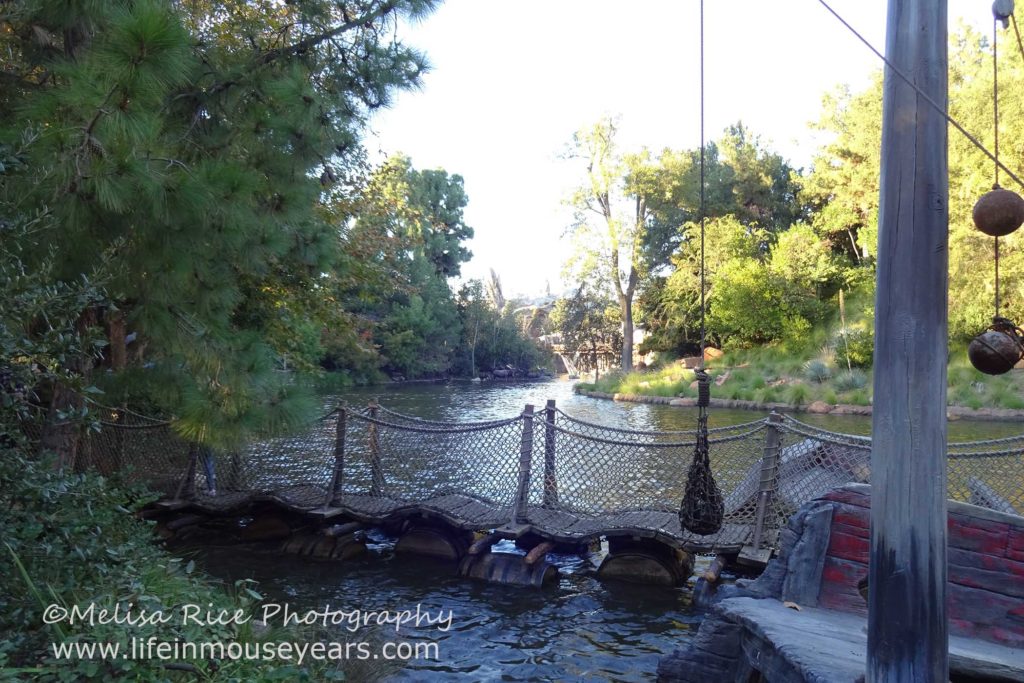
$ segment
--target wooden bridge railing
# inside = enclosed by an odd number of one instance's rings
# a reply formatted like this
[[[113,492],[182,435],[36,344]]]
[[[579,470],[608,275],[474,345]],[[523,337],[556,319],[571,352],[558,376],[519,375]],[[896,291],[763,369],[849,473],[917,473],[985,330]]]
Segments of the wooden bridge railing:
[[[516,495],[511,522],[514,524],[527,522],[526,514],[530,484],[533,436],[534,405],[527,404],[522,414],[523,418],[522,436],[518,472],[518,482]]]

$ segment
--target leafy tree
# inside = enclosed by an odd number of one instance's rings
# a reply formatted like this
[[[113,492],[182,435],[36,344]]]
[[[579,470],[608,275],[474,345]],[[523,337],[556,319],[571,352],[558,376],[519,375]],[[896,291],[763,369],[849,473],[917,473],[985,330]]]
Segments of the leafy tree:
[[[873,256],[877,241],[877,216],[879,192],[881,129],[881,73],[877,72],[867,90],[854,95],[845,85],[824,97],[822,117],[813,127],[832,136],[832,140],[823,146],[813,162],[813,168],[805,183],[805,194],[814,209],[811,223],[818,232],[829,239],[834,251],[847,256],[853,263],[861,263]]]
[[[688,234],[697,236],[683,242],[674,257],[675,271],[667,278],[658,303],[662,307],[660,313],[686,342],[699,340],[701,290],[700,225],[689,224],[684,228]],[[704,261],[705,297],[709,303],[717,296],[717,289],[722,286],[718,277],[719,271],[728,264],[749,263],[760,264],[761,244],[765,238],[763,231],[749,230],[732,215],[707,221],[705,227],[705,257]],[[709,325],[709,338],[721,342],[723,331]]]
[[[583,357],[590,352],[595,372],[595,382],[599,375],[599,348],[615,348],[621,344],[621,327],[618,308],[612,300],[602,296],[585,284],[580,286],[572,297],[557,300],[551,316],[552,322],[561,335],[566,349]]]
[[[337,283],[339,302],[362,321],[363,337],[371,342],[385,372],[409,378],[442,375],[450,371],[461,334],[457,305],[448,281],[471,255],[462,242],[472,236],[472,229],[463,222],[463,211],[467,203],[461,177],[440,170],[417,171],[406,156],[393,156],[371,174],[353,204],[354,219],[344,228],[345,245],[359,253],[353,277],[341,277]],[[347,368],[343,358],[333,357],[330,362],[334,367]],[[354,360],[362,363],[361,353]]]
[[[662,176],[648,151],[625,155],[620,153],[615,143],[616,122],[606,116],[592,127],[582,129],[574,135],[571,156],[583,160],[586,170],[586,182],[572,195],[571,203],[575,210],[574,230],[578,250],[574,258],[578,273],[599,268],[609,282],[618,302],[622,328],[621,367],[626,370],[632,367],[633,343],[633,300],[642,277],[644,265],[642,258],[645,231],[652,214],[649,198],[660,188]]]
[[[693,353],[698,335],[699,295],[700,149],[679,152],[664,150],[658,160],[659,185],[650,200],[651,212],[644,235],[644,254],[646,281],[641,282],[640,315],[649,333],[643,348]],[[721,138],[705,146],[705,215],[711,220],[729,217],[749,235],[758,237],[751,245],[765,255],[776,238],[808,213],[799,196],[801,181],[799,175],[782,157],[770,150],[739,121],[726,129]],[[712,243],[707,251],[711,263],[724,258]],[[686,261],[686,274],[678,275],[671,271]]]
[[[844,88],[826,98],[819,129],[833,136],[833,140],[822,149],[807,180],[807,192],[816,207],[812,225],[832,242],[834,250],[870,268],[877,235],[881,93],[880,73],[866,90],[855,94]],[[950,129],[949,143],[950,258],[949,331],[952,339],[966,340],[988,324],[994,311],[993,240],[975,230],[970,216],[974,203],[994,182],[993,163],[958,131]],[[952,35],[949,62],[950,114],[992,150],[993,146],[991,45],[988,38],[963,25]],[[1000,149],[1002,161],[1015,170],[1024,166],[1024,103],[1012,94],[1024,88],[1024,74],[1019,53],[1013,49],[1000,50]],[[1020,233],[1001,239],[1002,312],[1019,321],[1024,318],[1024,255],[1019,248]],[[866,281],[869,295],[873,279],[848,274],[845,278]],[[1002,174],[1002,184],[1019,192],[1023,191]],[[1018,10],[1018,22],[1024,20],[1024,14]]]

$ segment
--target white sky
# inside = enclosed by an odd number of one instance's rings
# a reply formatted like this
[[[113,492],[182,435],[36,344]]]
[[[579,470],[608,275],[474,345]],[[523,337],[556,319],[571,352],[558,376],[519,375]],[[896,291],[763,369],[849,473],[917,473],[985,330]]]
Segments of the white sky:
[[[581,179],[579,167],[560,158],[575,131],[607,114],[620,116],[619,143],[622,149],[696,148],[699,144],[699,2],[695,0],[448,0],[424,22],[402,28],[404,42],[425,51],[432,66],[420,91],[400,94],[392,108],[375,116],[368,144],[372,152],[407,154],[417,169],[440,168],[463,176],[469,203],[464,216],[475,232],[472,261],[463,266],[463,277],[485,277],[491,266],[501,275],[506,295],[543,293],[547,280],[556,294],[562,290],[560,271],[570,246],[562,237],[572,217],[563,200]],[[815,0],[705,0],[706,130],[709,141],[717,138],[728,124],[740,120],[796,167],[808,166],[818,142],[806,124],[819,118],[821,95],[844,82],[859,90],[881,62]],[[830,4],[880,50],[884,50],[886,0],[832,0]],[[989,28],[992,20],[989,0],[948,0],[951,31],[960,19]]]

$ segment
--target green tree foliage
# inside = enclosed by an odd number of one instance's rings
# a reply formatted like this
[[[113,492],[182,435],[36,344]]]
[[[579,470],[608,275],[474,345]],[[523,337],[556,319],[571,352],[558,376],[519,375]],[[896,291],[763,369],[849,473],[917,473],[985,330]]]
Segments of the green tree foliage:
[[[458,304],[462,333],[462,338],[458,353],[454,361],[454,369],[459,374],[474,377],[484,373],[510,366],[526,373],[548,362],[533,339],[538,336],[525,333],[514,311],[506,306],[499,311],[482,281],[470,280],[459,291]]]
[[[877,237],[882,91],[880,71],[862,93],[842,86],[824,98],[821,117],[814,126],[825,139],[808,172],[797,174],[746,130],[737,125],[707,149],[709,323],[714,341],[745,345],[804,338],[810,326],[838,325],[838,293],[841,288],[850,300],[845,329],[829,335],[840,353],[848,345],[857,365],[870,365],[874,261]],[[647,348],[691,350],[699,314],[699,273],[693,217],[696,154],[691,151],[660,156],[662,171],[671,180],[657,200],[644,237],[650,277],[640,295],[642,319],[651,333]],[[973,228],[972,206],[995,182],[993,163],[959,132],[951,128],[949,158],[950,186],[950,337],[961,344],[986,326],[994,312],[994,241]],[[961,26],[950,39],[950,112],[963,126],[993,150],[991,40]],[[1024,62],[1009,31],[1001,37],[1007,48],[1000,51],[1000,158],[1011,168],[1024,170],[1024,99],[1013,96],[1024,87]],[[1000,239],[1001,311],[1018,322],[1024,319],[1024,253],[1019,232]],[[1024,193],[1005,173],[1000,174],[1001,185]]]
[[[856,95],[846,87],[842,87],[824,97],[822,117],[813,127],[831,137],[815,157],[813,169],[805,181],[805,196],[814,208],[812,224],[818,232],[829,239],[834,252],[846,255],[853,263],[861,263],[874,255],[877,239],[877,211],[879,195],[879,175],[881,132],[881,73],[877,72],[867,90]]]
[[[881,94],[880,73],[865,91],[853,94],[847,89],[826,98],[819,128],[834,138],[816,158],[806,186],[816,208],[813,226],[832,241],[834,247],[870,269],[877,236]],[[950,337],[963,342],[988,325],[994,312],[994,289],[993,240],[974,229],[971,214],[974,203],[994,182],[993,163],[953,127],[949,134],[950,261],[949,322]],[[993,149],[992,111],[992,72],[990,39],[963,25],[952,35],[949,58],[950,114],[985,145]],[[1012,32],[1001,34],[1005,49],[1000,50],[1000,158],[1012,169],[1024,168],[1024,103],[1017,95],[1024,86],[1024,61],[1013,45]],[[1024,253],[1020,248],[1020,233],[1001,239],[1002,312],[1019,321],[1024,318]],[[1001,185],[1019,192],[1024,191],[1002,173]],[[859,277],[871,293],[873,277]],[[1018,10],[1018,22],[1024,20],[1024,15]]]
[[[699,338],[699,285],[700,153],[698,149],[679,152],[665,149],[658,159],[657,175],[660,183],[650,202],[652,210],[644,235],[645,279],[641,288],[641,318],[649,333],[643,348],[692,353]],[[794,222],[806,216],[807,212],[799,197],[801,182],[799,175],[781,156],[767,148],[759,138],[739,122],[727,128],[720,139],[705,147],[705,215],[713,222],[717,219],[728,219],[734,236],[742,238],[749,258],[763,257],[778,237]],[[723,236],[715,234],[706,245],[709,271],[735,256],[729,243],[716,241]],[[731,333],[723,329],[717,333],[719,341]],[[731,318],[734,312],[722,311]]]
[[[177,429],[189,438],[227,446],[253,430],[305,418],[307,405],[273,377],[272,368],[281,356],[309,360],[318,342],[310,295],[340,260],[337,230],[316,211],[323,189],[359,163],[358,137],[369,112],[386,104],[394,90],[414,86],[424,67],[423,58],[393,37],[398,17],[422,15],[434,5],[428,0],[346,3],[310,0],[287,3],[207,2],[172,4],[154,0],[77,3],[7,2],[0,20],[0,72],[5,80],[0,99],[0,142],[18,162],[14,171],[0,176],[0,215],[42,209],[59,228],[54,240],[23,255],[29,269],[51,258],[55,277],[69,281],[105,262],[111,264],[108,289],[111,305],[96,312],[95,323],[110,330],[106,363],[134,370],[134,394],[149,394],[180,416]],[[124,350],[125,331],[134,342]]]
[[[561,335],[563,344],[567,351],[578,354],[583,359],[589,354],[596,371],[598,363],[598,354],[606,349],[614,349],[621,346],[622,331],[619,308],[613,300],[600,294],[600,290],[593,289],[584,284],[579,287],[572,297],[559,299],[556,303],[551,315],[551,320],[554,327]]]
[[[643,250],[645,230],[652,215],[651,197],[662,188],[664,176],[647,150],[632,154],[621,154],[615,142],[617,127],[615,120],[605,117],[591,127],[582,129],[574,135],[570,155],[581,160],[585,166],[585,181],[569,200],[575,211],[574,233],[576,250],[570,267],[583,277],[589,271],[601,274],[601,284],[610,287],[617,299],[622,323],[621,367],[626,371],[632,367],[633,343],[633,299],[644,273]]]

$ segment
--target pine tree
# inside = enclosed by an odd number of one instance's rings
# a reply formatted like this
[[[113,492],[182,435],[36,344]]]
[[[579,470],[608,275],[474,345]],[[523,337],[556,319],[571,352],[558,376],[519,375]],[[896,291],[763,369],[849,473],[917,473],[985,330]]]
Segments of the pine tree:
[[[13,151],[19,168],[0,176],[0,217],[41,208],[55,225],[47,240],[24,254],[29,267],[51,258],[58,279],[71,280],[103,263],[109,265],[108,305],[83,312],[83,324],[105,327],[110,345],[103,361],[127,377],[133,395],[149,395],[178,417],[178,430],[188,438],[226,447],[255,430],[270,430],[308,417],[309,402],[295,399],[272,371],[276,361],[286,355],[300,356],[294,322],[318,311],[314,296],[326,273],[344,266],[341,237],[319,208],[325,190],[361,164],[360,135],[370,111],[386,105],[396,90],[417,85],[425,60],[394,37],[395,23],[403,16],[416,18],[433,9],[434,0],[296,1],[285,3],[235,1],[174,3],[146,0],[72,3],[22,0],[5,4],[0,20],[0,74],[0,143]],[[65,409],[78,398],[56,397],[52,409]],[[297,336],[316,339],[315,321]]]

